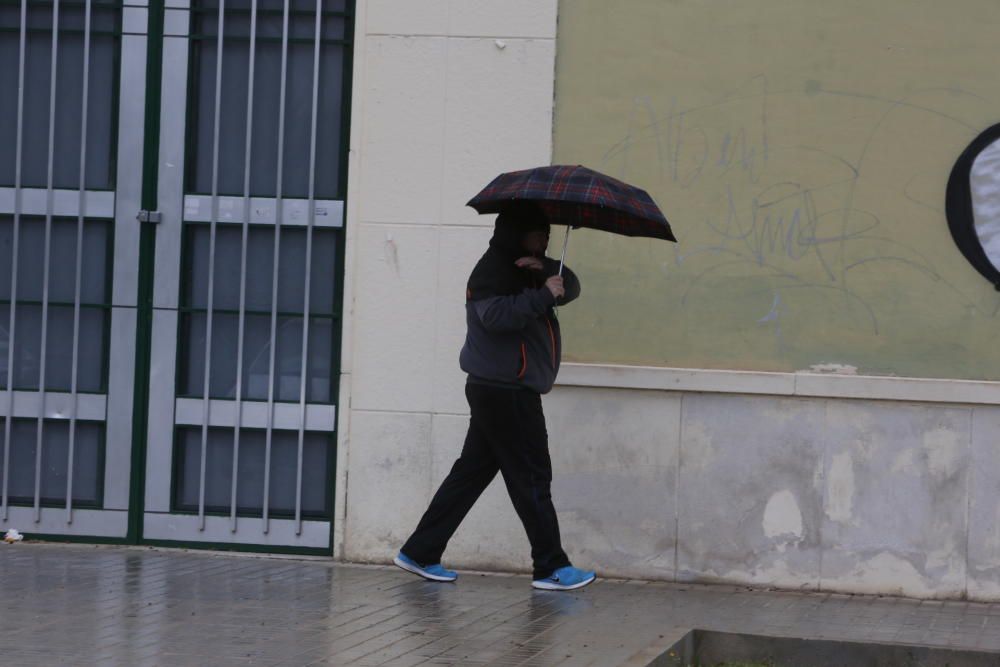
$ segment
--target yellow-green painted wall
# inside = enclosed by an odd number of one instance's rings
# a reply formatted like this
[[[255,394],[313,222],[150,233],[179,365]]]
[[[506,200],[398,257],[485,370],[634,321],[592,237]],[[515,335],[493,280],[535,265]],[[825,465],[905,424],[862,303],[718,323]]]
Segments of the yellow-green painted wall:
[[[572,234],[568,261],[583,279],[584,299],[561,311],[567,360],[688,367],[792,371],[823,363],[856,366],[861,373],[1000,380],[1000,295],[968,265],[950,238],[944,213],[945,186],[954,161],[977,133],[1000,121],[1000,2],[987,0],[564,0],[559,5],[553,162],[584,164],[649,190],[671,222],[680,243],[621,238],[581,229]],[[552,249],[561,248],[561,235],[554,234]]]

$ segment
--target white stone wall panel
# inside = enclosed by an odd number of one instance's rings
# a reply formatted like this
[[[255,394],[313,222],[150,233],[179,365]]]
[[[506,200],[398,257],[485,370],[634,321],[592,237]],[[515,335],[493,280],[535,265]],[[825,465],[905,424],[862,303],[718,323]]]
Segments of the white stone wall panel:
[[[551,153],[555,46],[553,40],[533,40],[453,39],[448,42],[448,71],[446,88],[443,185],[442,223],[492,226],[493,216],[481,216],[464,204],[499,173],[549,164]]]
[[[436,35],[440,36],[447,34],[450,5],[451,0],[359,0],[367,6],[367,33],[375,35]]]
[[[826,415],[814,428],[824,440],[824,513],[822,531],[822,586],[829,590],[900,595],[915,597],[956,597],[963,594],[966,582],[967,511],[970,437],[970,417],[968,408],[832,400],[826,402]]]
[[[554,40],[556,36],[556,21],[557,3],[549,0],[508,0],[501,2],[494,0],[451,0],[450,13],[450,34],[458,36],[529,37],[542,38]]]
[[[564,547],[573,562],[620,576],[672,580],[675,572],[677,489],[681,396],[660,392],[558,388],[544,398],[550,451],[554,468],[553,499],[558,512]]]
[[[443,38],[421,38],[386,36],[374,36],[365,39],[366,80],[355,94],[363,96],[364,110],[363,118],[362,171],[360,182],[360,215],[362,221],[437,224],[441,211],[445,92],[447,40]]]
[[[417,412],[430,412],[432,404],[431,383],[435,342],[436,283],[438,272],[438,230],[434,227],[362,224],[358,235],[354,334],[355,357],[351,403],[353,409]]]
[[[335,554],[344,558],[387,562],[412,529],[464,440],[467,410],[458,356],[465,335],[464,296],[467,276],[486,247],[493,220],[464,207],[466,201],[500,171],[550,162],[556,0],[459,2],[455,0],[362,0],[357,3],[347,230],[345,307],[338,460],[349,468],[339,470],[335,538]],[[495,481],[460,530],[452,556],[459,562],[504,569],[528,568],[527,542],[501,483]]]
[[[968,594],[970,598],[987,601],[1000,601],[1000,407],[977,407],[973,410],[971,448],[971,471],[969,497]]]
[[[735,582],[817,590],[819,584],[821,553],[822,491],[820,480],[824,450],[820,439],[824,404],[815,401],[701,394],[685,394],[683,401],[680,462],[678,548],[678,581]]]
[[[347,483],[344,556],[349,560],[371,562],[387,562],[394,556],[418,521],[431,496],[430,466],[431,446],[431,419],[429,414],[405,414],[354,410],[351,420],[352,443]]]

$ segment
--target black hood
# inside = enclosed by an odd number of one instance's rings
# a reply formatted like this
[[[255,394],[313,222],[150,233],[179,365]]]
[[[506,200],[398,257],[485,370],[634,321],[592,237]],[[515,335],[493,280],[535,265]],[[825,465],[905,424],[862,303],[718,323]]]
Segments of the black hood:
[[[511,206],[499,213],[495,221],[494,234],[490,241],[490,247],[507,256],[516,259],[525,255],[525,251],[522,247],[522,240],[527,233],[541,229],[549,230],[549,225],[544,214],[537,206],[529,202],[521,202]]]
[[[541,229],[548,229],[549,225],[541,209],[531,203],[520,203],[501,212],[496,218],[494,232],[487,251],[476,265],[469,279],[467,293],[470,299],[477,300],[491,296],[516,294],[533,285],[533,278],[528,270],[519,268],[514,264],[517,259],[527,254],[522,245],[522,240],[527,233]]]

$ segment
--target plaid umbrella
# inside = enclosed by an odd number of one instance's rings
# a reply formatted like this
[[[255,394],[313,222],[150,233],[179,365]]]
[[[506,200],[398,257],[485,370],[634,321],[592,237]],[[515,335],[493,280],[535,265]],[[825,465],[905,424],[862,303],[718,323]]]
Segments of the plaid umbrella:
[[[519,201],[529,201],[541,206],[551,224],[592,228],[628,236],[649,237],[676,241],[667,221],[648,193],[643,190],[582,166],[555,165],[501,174],[467,203],[481,214],[501,212],[506,206]]]

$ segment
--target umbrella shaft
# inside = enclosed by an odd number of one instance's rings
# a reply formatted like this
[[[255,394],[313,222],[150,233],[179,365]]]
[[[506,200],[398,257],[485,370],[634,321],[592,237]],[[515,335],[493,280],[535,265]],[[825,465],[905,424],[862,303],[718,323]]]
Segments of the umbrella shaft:
[[[562,276],[564,266],[568,243],[571,227],[567,225],[562,252],[559,271],[558,275]]]

